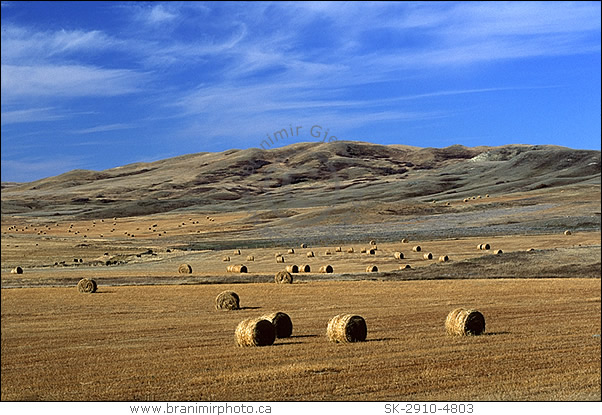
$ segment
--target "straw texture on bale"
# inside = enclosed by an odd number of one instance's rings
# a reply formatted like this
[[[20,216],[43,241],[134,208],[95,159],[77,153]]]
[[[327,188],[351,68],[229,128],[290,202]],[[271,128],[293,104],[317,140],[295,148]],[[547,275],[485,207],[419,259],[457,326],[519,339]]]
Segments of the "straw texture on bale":
[[[276,332],[276,338],[287,338],[291,336],[293,330],[293,326],[292,322],[290,318],[286,313],[281,312],[276,312],[262,317],[260,318],[270,321],[274,325]]]
[[[313,257],[315,256],[313,251],[308,251],[310,252],[307,252],[306,256],[309,258]]]
[[[231,291],[222,291],[216,298],[216,303],[215,305],[217,310],[236,310],[240,309],[240,298],[235,292]]]
[[[279,271],[275,276],[275,282],[281,284],[292,284],[293,282],[293,277],[290,272],[286,271]]]
[[[95,280],[86,278],[83,278],[78,282],[77,287],[79,292],[82,293],[93,293],[97,291],[97,284]]]
[[[425,253],[423,254],[423,258],[426,260],[431,260],[433,257],[432,253],[428,252],[430,253]]]
[[[183,274],[188,274],[192,273],[192,267],[188,264],[181,264],[178,269],[178,273]]]
[[[330,320],[327,327],[327,336],[330,342],[344,343],[365,341],[367,334],[367,328],[365,320],[361,316],[350,314],[339,314]]]
[[[286,271],[290,273],[298,273],[299,271],[299,269],[297,265],[288,265],[290,266],[286,266]]]
[[[565,230],[564,233],[564,235],[572,235],[572,232],[569,230]]]
[[[247,273],[248,271],[247,267],[243,264],[238,264],[234,265],[230,265],[227,267],[227,271],[229,272],[238,273]]]
[[[319,270],[320,273],[333,273],[333,267],[330,265],[323,265],[325,266],[321,266]]]
[[[457,308],[448,314],[445,323],[446,332],[450,335],[464,336],[471,335],[481,335],[485,330],[485,320],[483,315],[477,310],[461,308]]]
[[[411,249],[415,252],[420,252],[421,250],[421,246],[417,245],[418,246],[415,246]]]
[[[445,262],[449,261],[449,257],[447,255],[443,255],[439,257],[439,262]]]
[[[230,257],[228,256],[224,256],[222,259],[223,262],[228,262],[230,261]]]
[[[11,268],[11,273],[14,274],[23,274],[23,269],[19,266],[16,267],[12,269]]]
[[[276,330],[273,324],[269,321],[263,318],[256,318],[254,319],[249,319],[241,321],[236,328],[235,335],[237,345],[245,347],[264,346],[272,345],[274,343],[276,336]]]
[[[311,268],[310,265],[306,264],[299,266],[299,272],[303,272],[307,273],[311,272]]]
[[[378,270],[377,266],[373,265],[371,265],[366,268],[366,272],[378,272]]]
[[[394,255],[395,258],[398,259],[404,259],[404,254],[401,252],[395,252]]]
[[[248,261],[254,261],[255,258],[253,257],[255,256],[249,255],[246,257],[247,262]]]
[[[285,262],[285,258],[282,256],[277,256],[276,258],[276,262],[279,263],[283,263]]]

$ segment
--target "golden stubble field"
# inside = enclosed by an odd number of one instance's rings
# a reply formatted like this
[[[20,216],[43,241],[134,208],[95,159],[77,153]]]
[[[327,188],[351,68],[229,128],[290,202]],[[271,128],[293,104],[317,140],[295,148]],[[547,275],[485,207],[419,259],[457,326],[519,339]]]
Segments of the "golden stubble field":
[[[600,279],[479,279],[473,280],[407,281],[304,282],[290,285],[260,284],[153,286],[100,286],[97,294],[79,294],[75,287],[2,289],[2,400],[240,401],[377,400],[600,400],[600,323]],[[235,346],[234,329],[241,320],[277,311],[287,312],[294,323],[293,336],[265,348],[243,348]],[[326,342],[326,325],[331,317],[345,311],[363,316],[369,328],[366,343],[336,344]],[[487,326],[485,335],[460,338],[446,336],[443,324],[448,312],[459,306],[475,307],[485,315]],[[215,311],[213,302],[218,293],[229,288],[240,294],[242,311]]]

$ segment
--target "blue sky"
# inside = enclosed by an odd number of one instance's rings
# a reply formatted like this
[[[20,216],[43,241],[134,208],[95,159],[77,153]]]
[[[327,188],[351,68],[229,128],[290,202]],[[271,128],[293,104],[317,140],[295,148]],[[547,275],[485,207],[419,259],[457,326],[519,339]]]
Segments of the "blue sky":
[[[117,2],[1,2],[1,157],[2,181],[30,181],[79,168],[99,170],[140,161],[153,161],[183,154],[260,146],[269,134],[292,126],[296,134],[278,141],[274,146],[321,139],[325,133],[338,139],[433,147],[454,145],[553,144],[583,149],[600,149],[601,2],[511,2],[289,3],[251,2],[239,3]]]

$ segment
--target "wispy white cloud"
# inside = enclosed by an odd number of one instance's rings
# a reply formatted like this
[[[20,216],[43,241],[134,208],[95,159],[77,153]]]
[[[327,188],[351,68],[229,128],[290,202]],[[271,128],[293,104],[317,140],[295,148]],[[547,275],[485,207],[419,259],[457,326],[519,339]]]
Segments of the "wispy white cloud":
[[[1,114],[1,125],[6,125],[20,123],[24,123],[50,121],[58,120],[64,118],[64,115],[56,113],[55,108],[47,107],[45,108],[33,108],[9,111],[3,111]]]
[[[121,130],[136,128],[136,124],[116,123],[112,124],[98,125],[93,127],[82,129],[72,131],[73,134],[89,134],[103,132]]]

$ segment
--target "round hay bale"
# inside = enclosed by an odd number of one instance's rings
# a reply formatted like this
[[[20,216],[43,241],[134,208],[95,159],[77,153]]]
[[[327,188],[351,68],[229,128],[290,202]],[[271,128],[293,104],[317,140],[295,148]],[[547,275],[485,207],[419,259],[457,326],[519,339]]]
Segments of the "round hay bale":
[[[238,249],[234,251],[233,254],[236,255],[241,255],[241,251],[242,250]]]
[[[303,272],[307,273],[311,272],[311,268],[310,265],[306,264],[299,266],[299,272]]]
[[[429,260],[433,259],[433,257],[432,253],[428,252],[430,253],[425,253],[424,252],[423,257],[425,260]]]
[[[308,251],[310,252],[307,252],[306,256],[309,258],[315,257],[315,255],[313,251]]]
[[[407,238],[403,238],[401,241],[401,243],[409,243],[409,240]]]
[[[223,258],[222,256],[222,261],[224,262],[228,262],[230,261],[230,257],[228,256],[224,256]]]
[[[246,258],[247,261],[252,261],[250,262],[254,261],[254,256],[250,255],[249,254]]]
[[[274,325],[276,332],[276,338],[287,338],[291,336],[293,330],[293,326],[292,322],[290,318],[286,313],[281,312],[277,312],[265,316],[259,317],[269,321]]]
[[[294,254],[295,252],[293,248],[292,248],[288,250],[288,254]]]
[[[284,271],[279,271],[275,276],[275,282],[281,284],[292,284],[293,282],[293,277],[289,271],[283,270]]]
[[[488,250],[490,249],[490,245],[487,243],[483,244],[482,245],[482,249],[484,250]]]
[[[188,264],[181,264],[178,269],[178,273],[181,274],[191,274],[192,272],[192,267]]]
[[[235,292],[231,291],[222,291],[216,298],[215,302],[215,306],[217,310],[236,310],[240,309],[240,298]]]
[[[323,265],[325,266],[321,266],[319,270],[320,273],[333,273],[333,267],[330,265]]]
[[[422,246],[416,245],[418,246],[414,246],[412,249],[412,251],[416,252],[420,252],[422,248],[420,247]]]
[[[77,288],[80,293],[92,293],[96,292],[97,288],[97,284],[93,279],[83,278],[77,283]]]
[[[245,347],[264,346],[272,345],[274,343],[276,336],[276,328],[271,322],[263,318],[257,318],[253,319],[249,319],[241,321],[236,328],[235,333],[236,345]]]
[[[351,247],[347,249],[347,253],[354,253],[354,249],[355,248]]]
[[[307,244],[303,243],[299,246],[302,248],[307,248]]]
[[[499,255],[503,253],[504,252],[500,249],[496,250],[494,252],[495,255]]]
[[[342,252],[342,247],[336,247],[335,250],[335,252]]]
[[[367,334],[367,328],[365,320],[361,316],[350,314],[339,314],[330,320],[327,327],[327,336],[330,342],[343,343],[365,341]]]
[[[368,249],[366,253],[370,255],[375,255],[376,251],[375,249]]]
[[[527,249],[527,252],[534,252],[535,250],[535,248],[531,248]]]
[[[401,260],[399,259],[404,259],[404,254],[401,252],[395,252],[394,255],[395,258]]]
[[[483,248],[483,244],[479,244],[478,246],[477,244],[477,249],[482,250]]]
[[[569,230],[565,230],[564,233],[564,235],[572,235],[572,232]]]
[[[299,267],[296,265],[289,265],[285,268],[287,272],[292,273],[298,273],[299,271]]]
[[[18,266],[14,268],[9,271],[13,274],[23,274],[23,269],[19,266]]]
[[[485,320],[483,315],[477,310],[461,308],[457,308],[448,314],[445,323],[446,332],[450,335],[464,336],[471,335],[481,335],[485,330]]]
[[[280,256],[276,257],[276,262],[279,263],[283,263],[285,262],[285,258],[283,256]]]
[[[445,262],[449,261],[449,257],[447,255],[443,255],[439,257],[439,262]]]
[[[372,240],[370,241],[370,245],[376,245],[376,241]]]
[[[366,268],[366,272],[378,272],[378,270],[377,266],[373,265],[371,265]]]
[[[230,265],[227,267],[227,271],[229,272],[238,273],[247,273],[248,271],[247,267],[245,265],[241,264],[237,264],[235,265]]]
[[[485,197],[488,198],[491,196],[488,194],[486,194]]]
[[[400,265],[399,269],[401,270],[408,269],[412,269],[411,265],[409,264],[403,264],[405,265]]]

